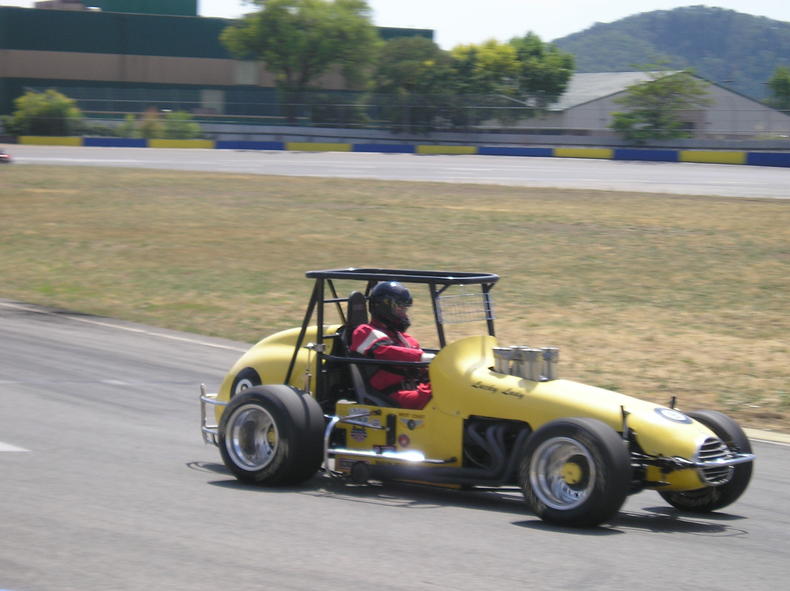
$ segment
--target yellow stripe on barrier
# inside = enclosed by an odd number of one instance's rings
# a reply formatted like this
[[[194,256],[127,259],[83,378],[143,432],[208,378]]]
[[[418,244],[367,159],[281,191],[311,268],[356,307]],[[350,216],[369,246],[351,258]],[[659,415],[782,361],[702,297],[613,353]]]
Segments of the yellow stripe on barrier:
[[[708,163],[727,164],[745,164],[747,160],[747,156],[746,152],[727,151],[708,151],[687,150],[683,151],[679,151],[679,161],[684,162]]]
[[[82,146],[83,140],[81,137],[49,136],[21,136],[17,139],[20,144],[40,145],[67,146]]]
[[[350,143],[313,142],[286,142],[285,149],[289,151],[329,151],[350,152],[352,148]]]
[[[473,146],[443,145],[417,145],[415,150],[417,154],[430,155],[472,155],[477,154],[477,147]]]
[[[215,142],[211,140],[188,139],[186,140],[164,139],[150,139],[148,142],[148,146],[152,148],[192,148],[213,149],[215,146]]]
[[[604,159],[612,159],[614,156],[614,150],[605,148],[554,148],[554,156],[564,158],[581,158]]]

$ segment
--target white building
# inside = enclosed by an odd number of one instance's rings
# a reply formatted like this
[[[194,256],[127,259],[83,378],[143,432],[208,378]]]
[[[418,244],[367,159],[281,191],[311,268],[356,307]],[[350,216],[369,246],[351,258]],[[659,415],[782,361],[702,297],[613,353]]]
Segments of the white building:
[[[573,75],[567,89],[558,102],[550,106],[547,113],[540,117],[521,120],[516,127],[534,130],[557,130],[578,135],[615,136],[609,126],[612,122],[612,113],[625,110],[624,105],[614,102],[620,97],[625,96],[628,86],[652,80],[651,74],[643,72],[615,72],[611,73],[578,73]],[[696,138],[724,139],[783,139],[790,136],[790,116],[746,96],[704,79],[697,77],[707,84],[710,105],[700,109],[681,113],[681,118]]]

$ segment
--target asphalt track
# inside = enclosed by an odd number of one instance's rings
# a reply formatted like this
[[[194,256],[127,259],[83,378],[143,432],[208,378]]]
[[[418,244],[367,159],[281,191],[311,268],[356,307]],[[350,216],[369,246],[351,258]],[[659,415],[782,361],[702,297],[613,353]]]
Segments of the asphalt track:
[[[650,192],[676,194],[790,199],[790,168],[691,163],[637,162],[583,159],[463,155],[430,155],[324,152],[246,151],[192,149],[100,148],[17,145],[8,148],[18,164],[106,166],[252,174],[380,179],[393,180],[496,184],[520,186]]]
[[[547,526],[531,514],[517,493],[438,490],[409,486],[351,485],[319,475],[303,486],[278,490],[239,485],[222,467],[217,449],[203,444],[199,432],[198,389],[202,381],[212,390],[247,345],[94,317],[56,312],[0,300],[0,590],[29,591],[328,589],[368,588],[382,589],[638,589],[775,590],[786,585],[790,521],[785,492],[790,489],[790,445],[754,441],[758,461],[752,485],[737,503],[718,513],[702,516],[677,512],[650,490],[630,497],[616,521],[588,531]]]
[[[351,485],[318,475],[304,486],[280,490],[239,485],[223,468],[216,448],[203,445],[199,432],[198,387],[204,381],[212,390],[247,345],[89,316],[63,313],[0,300],[0,590],[33,591],[330,589],[541,589],[704,589],[709,591],[774,590],[786,586],[790,521],[785,492],[790,489],[790,445],[754,440],[757,461],[751,486],[737,503],[716,514],[701,516],[675,511],[650,490],[630,497],[615,521],[593,530],[572,530],[543,525],[514,493],[437,490],[408,486]],[[385,164],[402,158],[382,155],[362,160],[371,164],[351,170],[353,154],[220,154],[197,151],[137,150],[128,155],[116,150],[38,148],[13,152],[20,163],[96,164],[99,152],[116,161],[104,164],[279,174],[332,171],[341,176],[413,176],[412,180],[485,179],[475,167],[499,167],[497,157],[415,157],[391,172]],[[605,183],[606,171],[590,164],[626,170],[630,163],[510,158],[515,170],[535,165],[537,169],[565,164],[564,174],[546,181],[561,186],[581,170]],[[749,183],[737,171],[757,170],[761,176],[787,179],[788,171],[714,165],[638,165],[676,178],[685,167],[703,168],[698,187],[716,193],[702,178],[732,170],[739,187]],[[430,176],[421,163],[434,161],[437,171]],[[737,196],[760,197],[742,189]]]

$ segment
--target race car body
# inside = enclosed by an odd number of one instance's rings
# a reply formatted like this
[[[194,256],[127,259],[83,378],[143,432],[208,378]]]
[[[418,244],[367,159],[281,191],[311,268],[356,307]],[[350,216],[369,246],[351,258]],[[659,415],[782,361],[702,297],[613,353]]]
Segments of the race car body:
[[[518,485],[535,513],[546,521],[575,526],[594,526],[615,516],[627,495],[646,489],[656,489],[670,504],[683,510],[712,511],[734,502],[748,486],[753,458],[749,441],[736,423],[717,411],[685,412],[612,391],[557,377],[559,351],[554,347],[502,346],[495,335],[490,291],[498,279],[497,275],[382,269],[338,269],[306,273],[316,281],[302,326],[266,337],[245,353],[229,371],[217,394],[201,393],[203,439],[218,445],[227,468],[240,480],[263,484],[294,483],[312,477],[318,470],[357,481],[397,480],[465,487]],[[398,363],[399,371],[428,372],[433,396],[423,410],[398,408],[384,393],[374,391],[365,378],[367,369],[388,364],[353,354],[348,347],[350,330],[366,320],[366,296],[379,281],[393,281],[427,285],[439,343],[430,362]],[[480,308],[472,320],[481,322],[480,334],[448,341],[447,330],[460,303],[466,322],[471,301]],[[360,290],[339,293],[336,283],[360,283]],[[336,309],[337,320],[327,324],[325,313]],[[470,293],[448,295],[456,286]],[[207,409],[214,406],[213,421]]]

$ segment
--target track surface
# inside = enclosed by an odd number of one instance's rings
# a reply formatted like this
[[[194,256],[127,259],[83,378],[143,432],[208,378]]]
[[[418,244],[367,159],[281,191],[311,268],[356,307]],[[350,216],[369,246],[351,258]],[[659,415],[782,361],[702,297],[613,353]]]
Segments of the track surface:
[[[92,317],[63,314],[0,300],[0,588],[15,591],[199,590],[306,589],[459,589],[528,588],[545,590],[638,588],[649,591],[676,587],[722,591],[776,589],[786,586],[790,516],[785,497],[790,487],[790,446],[755,441],[758,460],[752,485],[741,500],[721,513],[700,517],[675,511],[651,491],[630,497],[615,522],[592,530],[566,530],[545,525],[527,510],[518,493],[445,491],[403,486],[353,486],[318,476],[301,488],[262,489],[239,485],[222,467],[217,450],[203,445],[199,433],[198,384],[205,381],[212,390],[246,345]],[[404,155],[73,148],[15,146],[10,150],[20,164],[98,165],[265,174],[458,182],[784,198],[790,194],[790,171],[758,167],[465,156],[412,156]]]
[[[687,163],[655,163],[575,159],[487,156],[425,156],[402,154],[260,151],[237,152],[229,150],[59,147],[18,145],[7,149],[20,164],[85,165],[259,174],[492,184],[520,186],[651,192],[677,194],[741,197],[790,198],[790,169],[766,167]]]
[[[751,487],[740,501],[722,512],[702,517],[676,512],[651,491],[631,496],[615,522],[593,530],[568,530],[545,525],[529,512],[519,495],[489,492],[458,492],[403,486],[354,486],[318,476],[301,488],[260,489],[238,484],[222,467],[216,448],[204,446],[199,435],[198,384],[205,381],[212,390],[246,345],[93,317],[64,314],[0,300],[0,589],[27,591],[187,590],[321,589],[628,589],[774,590],[786,586],[790,521],[785,492],[790,489],[790,446],[755,442],[758,463]]]

